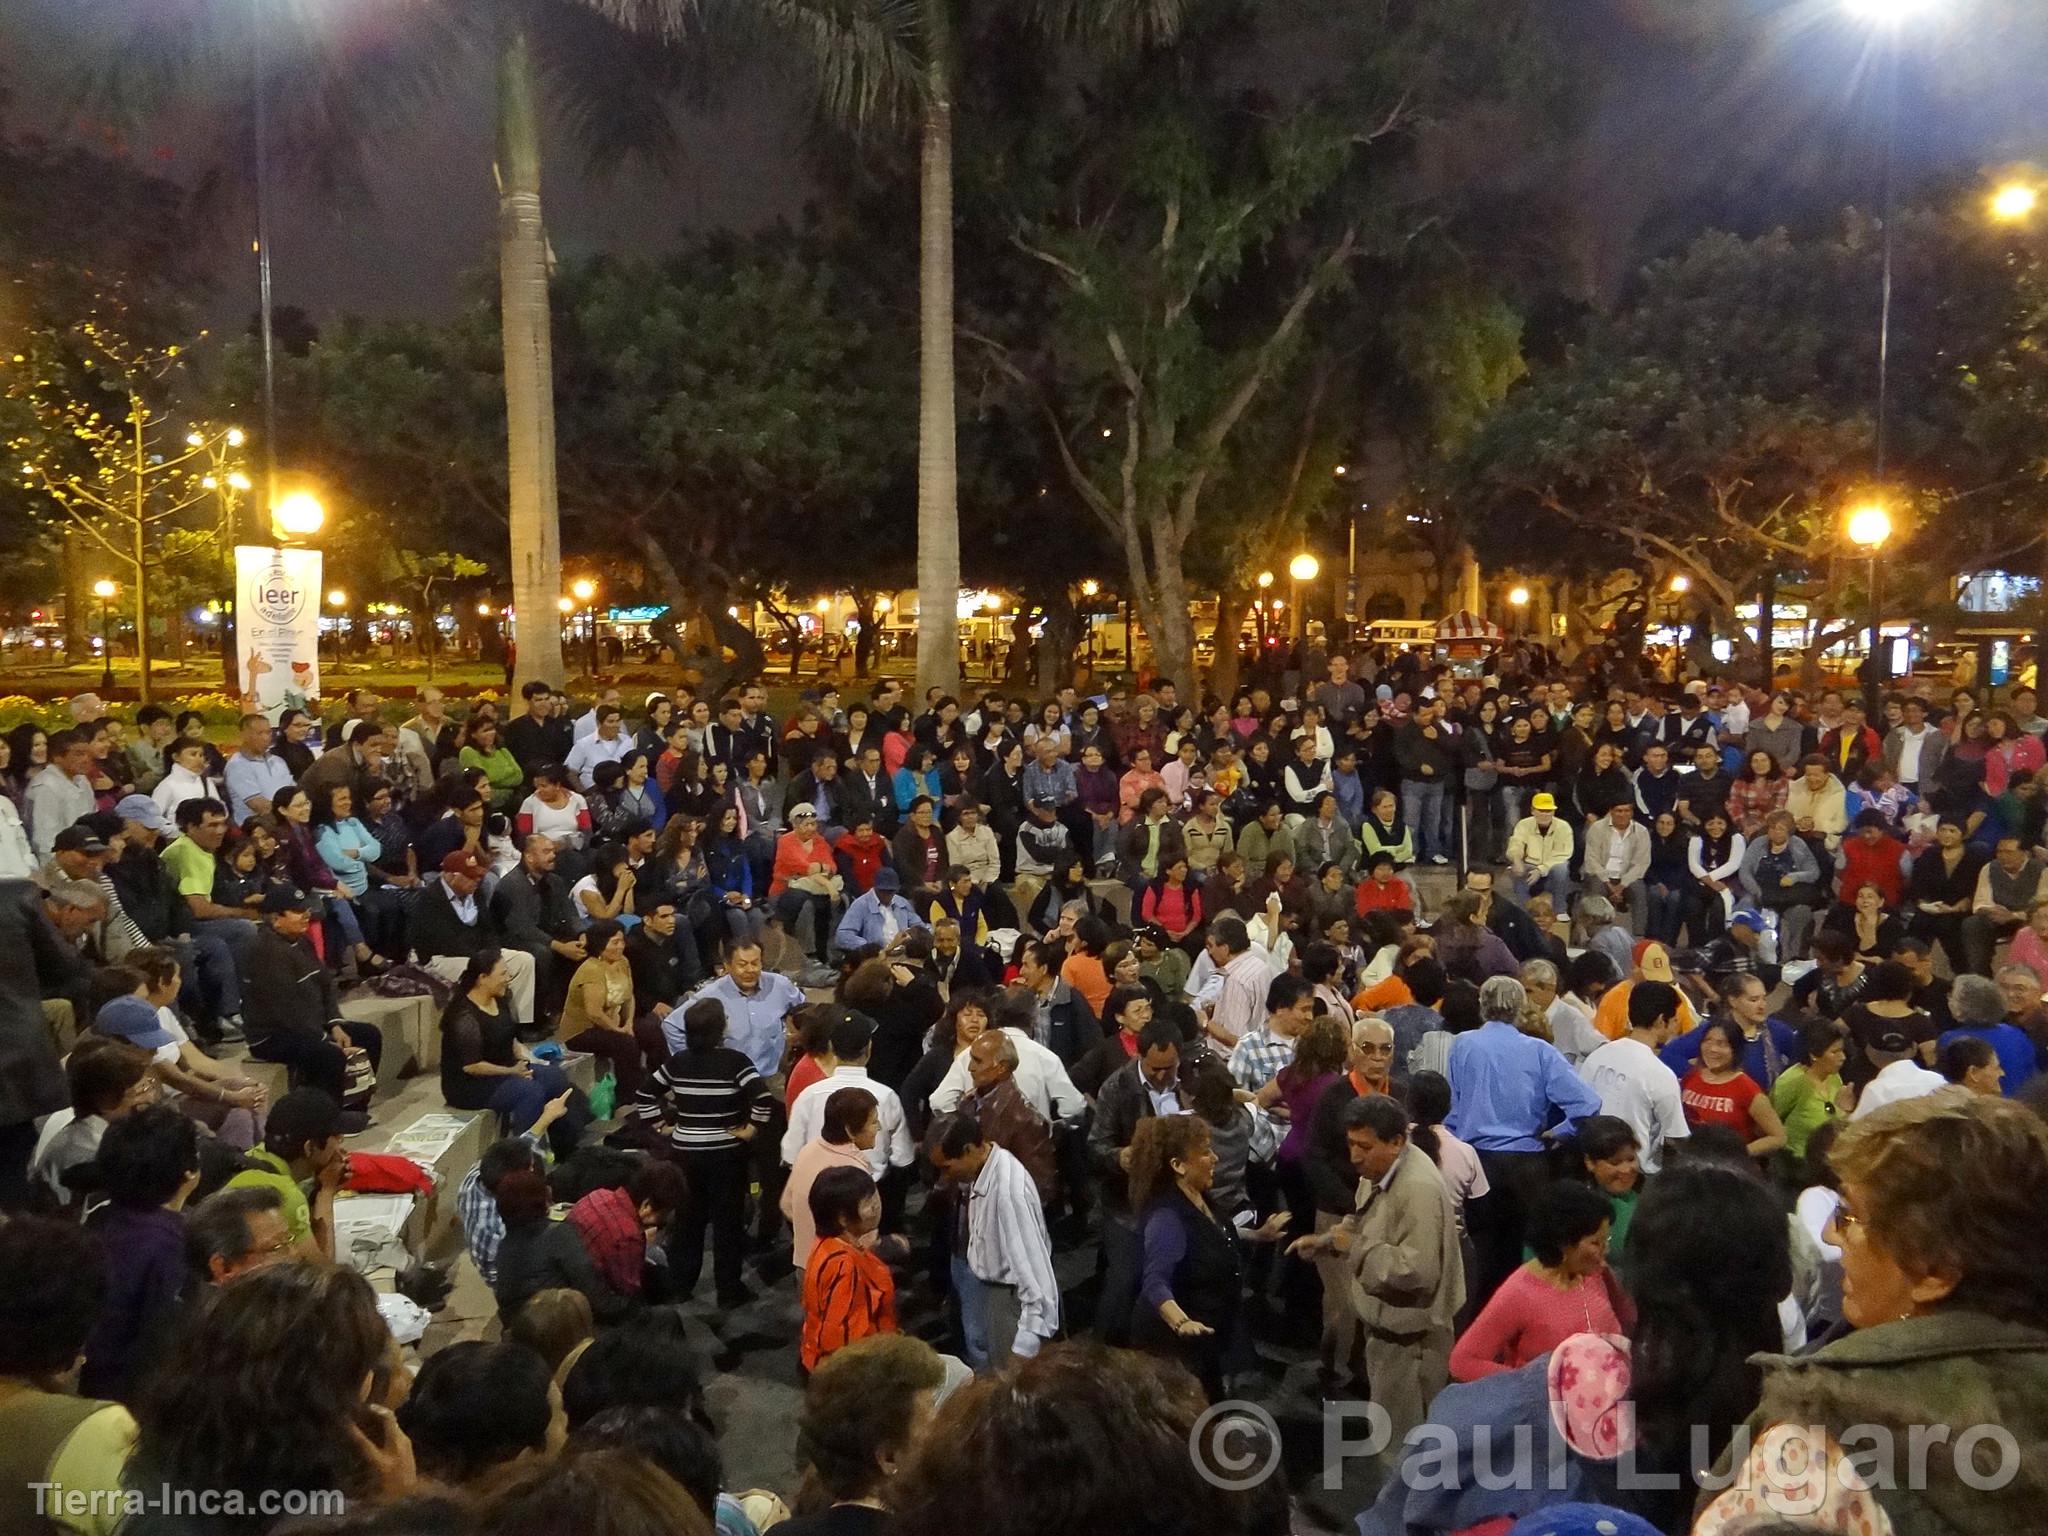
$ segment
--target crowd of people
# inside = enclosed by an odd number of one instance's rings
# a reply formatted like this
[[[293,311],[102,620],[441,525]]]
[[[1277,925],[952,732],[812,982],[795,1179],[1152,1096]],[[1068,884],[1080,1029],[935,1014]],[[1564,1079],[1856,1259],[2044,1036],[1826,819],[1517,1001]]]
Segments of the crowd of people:
[[[1471,680],[1412,653],[1315,654],[1292,695],[1183,700],[1171,680],[1048,699],[812,691],[779,723],[764,693],[650,695],[628,721],[613,689],[581,708],[534,682],[511,717],[423,689],[409,714],[358,688],[338,719],[245,714],[230,747],[194,718],[73,701],[76,730],[12,732],[0,755],[0,1091],[0,1290],[20,1300],[0,1324],[0,1504],[75,1533],[469,1530],[828,1532],[1085,1522],[1287,1530],[1286,1480],[1220,1492],[1188,1449],[1205,1404],[1262,1395],[1297,1356],[1325,1401],[1370,1401],[1383,1419],[1363,1533],[1541,1530],[1983,1529],[2048,1484],[2048,1132],[2040,1118],[2048,1029],[2042,718],[2026,688],[1986,716],[1969,694],[1887,699],[1881,723],[1837,692],[1760,694],[1714,677],[1643,691],[1520,647]],[[384,1042],[341,1004],[351,991],[434,998],[446,1105],[490,1117],[494,1139],[454,1195],[468,1254],[499,1308],[491,1337],[409,1359],[333,1233]],[[785,1345],[805,1385],[797,1488],[728,1490],[686,1317],[733,1315],[788,1275],[801,1316]],[[2018,1444],[2010,1477],[1987,1484],[1979,1436],[1909,1486],[1869,1485],[1848,1467],[1851,1428],[2003,1425]],[[1471,1441],[1521,1423],[1556,1442],[1529,1477],[1441,1476],[1410,1432]],[[118,1490],[237,1489],[249,1509],[107,1514]],[[26,1503],[36,1482],[109,1495],[71,1514]],[[339,1490],[341,1510],[256,1507],[304,1490]],[[244,1059],[283,1067],[290,1089],[273,1100]],[[1796,1463],[1811,1507],[1776,1497]]]

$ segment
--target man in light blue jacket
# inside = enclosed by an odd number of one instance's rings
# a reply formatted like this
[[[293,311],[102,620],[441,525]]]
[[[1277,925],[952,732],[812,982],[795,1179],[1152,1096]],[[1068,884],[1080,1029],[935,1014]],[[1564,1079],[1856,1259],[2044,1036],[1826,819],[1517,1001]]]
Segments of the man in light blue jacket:
[[[836,930],[835,942],[842,951],[851,951],[869,945],[887,946],[900,934],[913,928],[923,928],[927,926],[909,902],[901,896],[901,880],[895,869],[884,867],[877,872],[872,888],[849,904]]]

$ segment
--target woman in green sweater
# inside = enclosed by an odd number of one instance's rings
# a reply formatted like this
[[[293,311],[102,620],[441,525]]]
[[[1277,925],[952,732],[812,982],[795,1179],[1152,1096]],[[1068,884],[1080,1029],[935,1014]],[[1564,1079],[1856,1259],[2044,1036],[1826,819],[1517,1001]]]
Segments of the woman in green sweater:
[[[1854,1092],[1843,1085],[1839,1072],[1846,1058],[1846,1029],[1834,1020],[1821,1020],[1807,1024],[1801,1033],[1801,1063],[1783,1072],[1773,1086],[1770,1098],[1784,1124],[1787,1154],[1803,1161],[1811,1135],[1821,1126],[1837,1116],[1846,1117],[1853,1107]]]
[[[510,809],[524,777],[521,768],[509,749],[500,744],[498,723],[492,718],[472,718],[466,726],[458,760],[463,769],[480,769],[486,774],[490,785],[489,805],[493,811],[504,812]]]

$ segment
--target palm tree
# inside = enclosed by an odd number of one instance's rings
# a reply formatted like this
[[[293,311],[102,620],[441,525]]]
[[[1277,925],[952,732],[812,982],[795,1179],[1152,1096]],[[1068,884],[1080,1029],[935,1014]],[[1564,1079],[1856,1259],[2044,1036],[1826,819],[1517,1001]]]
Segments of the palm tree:
[[[918,687],[957,692],[959,681],[957,598],[960,584],[954,278],[954,104],[961,38],[969,36],[970,0],[757,0],[767,18],[802,47],[813,65],[827,111],[844,125],[858,129],[914,116],[920,136],[920,369],[918,515]],[[1032,19],[1048,38],[1079,37],[1107,47],[1150,46],[1170,41],[1178,31],[1187,0],[1034,0]]]
[[[168,96],[210,95],[223,125],[212,181],[237,175],[249,164],[254,102],[249,65],[259,28],[268,65],[262,86],[275,156],[323,191],[341,194],[361,189],[364,159],[410,110],[442,90],[466,60],[489,59],[493,73],[501,306],[508,441],[508,511],[515,640],[520,672],[559,687],[565,681],[558,606],[561,586],[549,295],[550,256],[541,203],[543,126],[549,116],[575,140],[593,172],[602,173],[631,156],[665,167],[676,145],[664,104],[675,82],[674,56],[627,29],[674,34],[696,10],[691,0],[254,0],[246,9],[212,0],[133,0],[122,10],[82,7],[97,35],[86,42],[100,99],[117,110],[160,106]]]

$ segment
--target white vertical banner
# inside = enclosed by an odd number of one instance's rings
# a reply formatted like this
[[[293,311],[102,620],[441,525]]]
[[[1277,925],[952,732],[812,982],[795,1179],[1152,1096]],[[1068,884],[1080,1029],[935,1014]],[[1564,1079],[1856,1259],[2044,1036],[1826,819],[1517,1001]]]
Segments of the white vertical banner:
[[[322,555],[314,549],[236,546],[236,669],[248,707],[275,716],[286,707],[304,708],[319,695],[319,622],[322,587]]]

